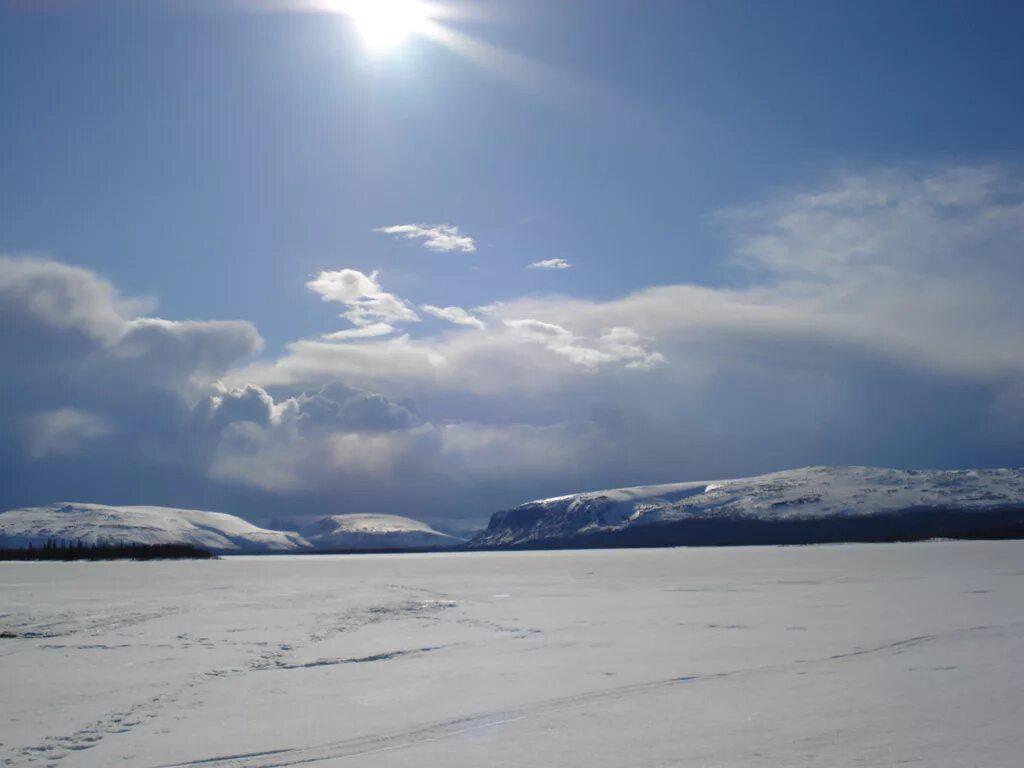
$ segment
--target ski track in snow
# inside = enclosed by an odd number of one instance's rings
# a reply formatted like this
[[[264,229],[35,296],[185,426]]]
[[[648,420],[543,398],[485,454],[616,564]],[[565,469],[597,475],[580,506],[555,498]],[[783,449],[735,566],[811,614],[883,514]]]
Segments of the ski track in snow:
[[[536,734],[606,712],[656,712],[667,696],[713,703],[734,685],[753,691],[786,690],[802,680],[869,679],[884,669],[885,685],[922,685],[893,674],[954,676],[992,659],[1005,665],[1005,680],[1012,687],[1017,654],[1024,643],[1019,563],[1024,542],[831,547],[487,554],[342,558],[240,558],[201,564],[163,564],[157,579],[138,579],[154,569],[120,564],[21,564],[0,568],[0,585],[12,600],[0,617],[0,679],[28,665],[62,683],[22,707],[19,695],[0,700],[0,767],[25,768],[122,765],[128,768],[272,768],[330,762],[379,765],[434,749],[454,750],[510,732]],[[221,735],[192,743],[191,727],[225,716],[241,690],[255,696],[252,718],[287,716],[313,683],[316,696],[336,691],[337,720],[325,715],[315,728],[285,728],[250,740]],[[919,738],[943,718],[944,683],[937,681],[935,701],[919,703],[907,732]],[[378,719],[350,719],[340,713],[360,704],[359,695],[396,695],[410,679],[408,699],[385,699]],[[479,683],[473,696],[433,701],[435,688],[460,671]],[[832,765],[894,765],[919,761],[915,752],[893,754],[855,753]],[[744,765],[750,762],[707,760],[709,753],[643,765]],[[123,668],[141,668],[146,675],[120,683],[110,677]],[[103,669],[103,694],[90,697],[93,665]],[[113,587],[123,609],[97,608]],[[1011,721],[1021,709],[1017,699],[1001,703]],[[765,765],[821,765],[809,758]],[[943,763],[920,758],[921,764],[959,766],[955,756]],[[805,739],[817,749],[830,738],[810,735]],[[421,765],[480,764],[436,759]],[[1017,729],[996,736],[1012,746]],[[1001,768],[1002,762],[979,760],[970,765]],[[570,729],[562,738],[591,741]],[[895,692],[867,689],[882,700]]]
[[[419,744],[457,736],[471,731],[495,727],[515,721],[604,702],[638,697],[680,685],[700,683],[704,681],[761,674],[782,673],[795,666],[822,664],[888,653],[897,654],[916,646],[941,640],[968,640],[980,633],[998,634],[1024,626],[1024,621],[1004,626],[983,626],[960,629],[942,636],[926,635],[898,640],[875,647],[861,649],[811,660],[797,660],[789,664],[758,667],[721,672],[681,675],[645,683],[625,685],[572,696],[558,697],[518,707],[475,713],[442,721],[424,724],[404,731],[366,736],[313,746],[241,755],[206,757],[186,762],[160,765],[151,768],[191,768],[195,766],[210,766],[214,768],[276,768],[361,757],[377,753],[411,747]]]
[[[410,655],[419,655],[440,649],[445,646],[427,647],[383,652],[360,658],[322,659],[306,663],[290,663],[286,660],[296,649],[288,643],[264,650],[243,666],[210,669],[195,675],[177,690],[147,698],[125,709],[115,711],[64,736],[50,737],[40,744],[22,748],[8,763],[0,762],[0,766],[33,766],[41,763],[52,767],[77,752],[95,747],[104,737],[125,733],[151,719],[157,718],[160,710],[179,701],[185,692],[215,681],[256,671],[301,669],[342,664],[379,662]],[[333,635],[360,627],[414,614],[418,617],[455,605],[449,600],[407,601],[397,603],[373,606],[361,612],[353,611],[339,621],[333,622],[308,635],[310,645],[322,642]],[[146,614],[128,614],[113,620],[93,617],[78,623],[68,620],[48,621],[27,632],[15,635],[14,630],[2,630],[11,638],[62,637],[81,633],[96,634],[102,629],[109,631],[172,615],[178,611],[165,610]],[[187,648],[197,644],[212,649],[215,645],[207,638],[182,633],[176,636],[181,647]],[[105,649],[133,647],[129,644],[112,645],[98,644],[80,646],[47,644],[35,646],[46,649]],[[41,633],[40,626],[57,628],[50,634]]]

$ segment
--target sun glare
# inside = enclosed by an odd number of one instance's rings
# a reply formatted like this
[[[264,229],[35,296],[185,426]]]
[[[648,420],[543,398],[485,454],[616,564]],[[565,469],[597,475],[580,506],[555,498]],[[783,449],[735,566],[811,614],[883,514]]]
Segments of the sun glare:
[[[342,6],[343,12],[350,16],[368,46],[376,50],[388,49],[398,45],[414,34],[424,31],[430,19],[429,6],[420,0],[346,0]]]

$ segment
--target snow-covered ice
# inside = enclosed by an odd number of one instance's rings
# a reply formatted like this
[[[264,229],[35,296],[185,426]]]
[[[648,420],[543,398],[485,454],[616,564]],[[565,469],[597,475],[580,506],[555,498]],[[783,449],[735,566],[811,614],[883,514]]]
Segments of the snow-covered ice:
[[[1002,768],[1019,765],[1024,755],[1024,677],[1018,671],[1024,644],[1024,541],[798,547],[230,558],[203,562],[0,563],[0,763],[9,766],[189,766],[245,768],[304,765],[416,768],[427,766],[701,766],[927,766],[931,768]]]

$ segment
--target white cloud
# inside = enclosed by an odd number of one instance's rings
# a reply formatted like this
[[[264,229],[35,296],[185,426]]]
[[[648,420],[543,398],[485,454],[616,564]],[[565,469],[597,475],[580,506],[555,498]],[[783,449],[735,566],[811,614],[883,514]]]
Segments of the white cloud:
[[[538,261],[529,264],[527,268],[534,269],[561,270],[570,269],[573,265],[565,259],[561,258],[552,258]]]
[[[335,339],[353,338],[384,335],[394,329],[392,324],[419,321],[419,317],[409,304],[393,294],[384,291],[379,282],[377,270],[368,275],[352,268],[333,271],[323,271],[305,285],[320,296],[323,301],[341,303],[346,309],[340,315],[362,330],[342,332],[330,335]]]
[[[272,385],[296,387],[328,379],[343,380],[396,397],[429,398],[442,418],[487,422],[500,435],[514,435],[514,427],[535,419],[537,427],[568,419],[572,424],[560,446],[574,456],[582,487],[650,479],[725,474],[805,463],[960,464],[1013,461],[1011,446],[1024,437],[1020,392],[1024,387],[1024,306],[1018,299],[1024,283],[1024,194],[1014,168],[985,166],[920,172],[886,170],[839,176],[819,188],[724,212],[717,220],[731,241],[735,288],[684,284],[655,286],[606,302],[550,295],[513,298],[473,310],[489,319],[485,331],[395,339],[336,349],[313,342],[297,342],[282,357],[237,375]],[[588,433],[588,419],[614,434]],[[607,443],[606,449],[582,445],[593,438]]]
[[[595,368],[602,363],[610,362],[612,358],[602,351],[584,346],[578,342],[574,334],[562,326],[533,319],[510,319],[503,322],[515,335],[525,341],[536,343],[556,353],[585,368]]]
[[[148,502],[186,504],[188,495],[225,499],[226,510],[254,514],[257,506],[355,511],[370,500],[376,511],[478,516],[526,498],[599,487],[746,473],[809,463],[866,463],[914,466],[1014,463],[1024,442],[1024,305],[1024,187],[1016,167],[995,165],[918,171],[891,169],[841,175],[816,188],[727,211],[716,220],[729,239],[733,282],[717,287],[683,284],[654,286],[607,301],[551,295],[514,297],[472,310],[428,305],[419,310],[381,288],[377,273],[324,272],[309,286],[356,323],[338,338],[296,340],[280,353],[246,365],[260,338],[249,324],[176,322],[134,315],[114,289],[92,273],[51,262],[0,267],[0,347],[5,375],[0,378],[0,498],[75,497],[79,477],[126,497],[144,487]],[[57,418],[67,426],[39,430],[38,459],[31,459],[23,430],[27,418],[63,409],[92,414],[111,430],[104,439],[87,417]],[[391,334],[419,312],[456,322],[443,330],[424,324],[419,335]],[[82,472],[55,478],[49,456],[76,449]],[[230,387],[210,390],[218,376]]]
[[[448,321],[454,324],[481,329],[485,329],[485,325],[480,319],[473,316],[466,310],[462,308],[454,306],[444,307],[439,307],[431,305],[421,305],[420,309],[429,314]]]
[[[95,387],[105,393],[120,388],[115,379],[130,380],[136,388],[150,387],[193,394],[224,374],[233,364],[261,350],[262,340],[252,324],[244,321],[174,321],[136,315],[154,306],[154,301],[123,298],[110,284],[90,271],[49,260],[0,257],[0,325],[8,332],[0,335],[0,357],[5,361],[5,376],[0,379],[0,392],[7,386],[37,390],[39,397],[62,388]]]
[[[0,298],[7,302],[17,302],[22,315],[53,329],[77,331],[91,336],[105,343],[113,343],[122,334],[126,322],[133,317],[156,308],[154,301],[147,299],[130,300],[121,296],[110,283],[87,270],[43,258],[21,258],[0,256]]]
[[[379,322],[368,325],[324,334],[321,338],[327,341],[345,341],[355,339],[375,338],[388,335],[395,332],[395,327],[388,323],[381,323]]]
[[[503,322],[515,335],[544,347],[587,369],[594,369],[603,364],[614,363],[625,363],[628,368],[649,369],[666,360],[662,354],[648,351],[642,344],[641,336],[630,328],[618,327],[605,331],[596,342],[589,344],[562,326],[533,319],[508,319]]]
[[[197,419],[204,426],[211,451],[207,471],[212,478],[266,490],[284,492],[329,486],[371,476],[378,478],[396,467],[401,459],[412,460],[422,423],[413,411],[380,395],[334,384],[276,402],[265,390],[251,385],[214,394],[197,407]]]
[[[634,329],[623,327],[614,327],[604,332],[601,336],[598,344],[599,348],[615,360],[626,361],[626,368],[648,370],[666,362],[666,358],[659,352],[651,352],[644,347],[642,338]]]
[[[402,224],[377,228],[373,231],[387,234],[391,234],[407,240],[414,240],[419,239],[423,241],[423,246],[429,250],[441,252],[450,252],[455,251],[470,253],[477,251],[474,239],[470,236],[460,231],[459,227],[448,224]]]
[[[87,443],[109,435],[112,430],[105,420],[93,413],[72,407],[65,407],[35,414],[26,421],[29,456],[37,459],[57,455],[71,455],[80,452]]]

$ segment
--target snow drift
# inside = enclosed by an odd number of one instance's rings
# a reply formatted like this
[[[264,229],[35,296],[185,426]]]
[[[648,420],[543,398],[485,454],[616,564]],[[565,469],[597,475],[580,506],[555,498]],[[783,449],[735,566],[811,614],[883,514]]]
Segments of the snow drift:
[[[740,479],[678,483],[589,492],[533,501],[493,515],[487,529],[471,541],[472,547],[569,546],[633,546],[711,544],[811,543],[821,541],[874,541],[942,537],[994,537],[1024,534],[1024,469],[907,471],[861,467],[812,467]]]

